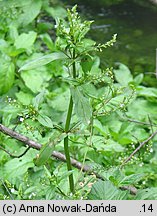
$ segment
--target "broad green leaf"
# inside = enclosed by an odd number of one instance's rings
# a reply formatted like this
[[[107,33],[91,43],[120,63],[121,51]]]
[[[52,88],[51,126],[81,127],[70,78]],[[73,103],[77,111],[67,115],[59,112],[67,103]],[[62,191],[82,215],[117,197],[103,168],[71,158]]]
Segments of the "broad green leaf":
[[[1,61],[0,64],[0,95],[1,95],[7,92],[12,86],[14,82],[15,72],[15,67],[13,63],[9,61]]]
[[[51,78],[51,76],[48,71],[45,70],[45,68],[37,68],[36,70],[22,71],[21,76],[24,81],[26,85],[32,92],[36,93],[41,92],[42,88],[43,90],[46,84],[47,86],[47,80],[48,82]]]
[[[92,98],[97,99],[98,97],[98,89],[96,89],[96,88],[93,84],[89,83],[88,83],[86,84],[85,84],[81,86],[83,90],[84,94]]]
[[[93,135],[92,138],[93,147],[96,149],[98,150],[96,151],[100,151],[104,149],[105,144],[105,140],[103,136]],[[90,137],[89,140],[91,139]]]
[[[155,119],[156,117],[157,110],[157,106],[156,103],[151,102],[147,100],[140,98],[137,99],[132,103],[128,106],[128,116],[132,118],[137,120],[137,119],[141,121],[148,121],[148,115],[152,116],[153,118],[151,119]]]
[[[119,65],[118,63],[119,68],[118,69],[114,69],[114,72],[116,80],[122,85],[125,86],[127,86],[129,82],[133,81],[133,78],[129,69],[126,65],[120,63]]]
[[[150,188],[138,190],[138,191],[135,197],[135,200],[157,200],[157,187],[153,187],[155,188]]]
[[[65,112],[67,109],[69,101],[69,90],[66,91],[62,93],[61,93],[54,98],[54,99],[49,101],[49,105],[50,103],[51,105],[54,109],[58,111]]]
[[[31,3],[33,1],[31,0],[26,0],[28,1],[21,0],[23,1],[15,0],[9,0],[5,1],[0,1],[0,6],[3,7],[1,6],[5,7],[4,6],[9,8],[12,7],[23,7]]]
[[[32,90],[32,92],[37,93],[41,91],[41,89],[43,82],[43,77],[42,79],[41,74],[36,71],[32,72],[33,71],[25,71],[21,73],[21,76],[25,83],[28,88]]]
[[[93,127],[102,135],[106,138],[109,132],[108,127],[107,127],[103,125],[102,124],[98,119],[94,119],[93,123]]]
[[[38,109],[40,104],[44,101],[45,91],[40,92],[35,98],[34,98],[32,102],[33,102],[33,105],[37,111]]]
[[[101,69],[99,68],[100,64],[100,58],[97,56],[95,56],[93,60],[93,64],[90,72],[91,74],[96,75],[100,73],[101,73]]]
[[[89,99],[84,96],[82,92],[82,88],[80,87],[73,87],[72,89],[71,87],[71,92],[72,96],[75,106],[75,111],[78,118],[86,125],[88,125],[90,122],[90,120],[92,116],[92,111],[89,101]]]
[[[34,43],[37,36],[37,33],[33,31],[28,32],[30,33],[23,33],[16,38],[15,43],[16,44],[14,44],[17,49],[23,48],[26,49],[30,48]]]
[[[28,169],[34,166],[33,159],[35,156],[37,152],[38,151],[34,149],[30,149],[29,152],[28,152],[21,158],[15,158],[11,160],[10,160],[4,165],[5,177],[5,178],[10,180],[13,181],[12,179],[15,179],[26,173]]]
[[[22,111],[21,107],[15,107],[14,105],[8,104],[9,105],[4,104],[0,104],[0,113],[4,114],[5,113],[9,115],[10,114],[18,115],[17,114],[18,112],[22,112]]]
[[[127,176],[126,176],[120,181],[119,186],[126,185],[131,185],[136,183],[140,181],[145,175],[144,173],[142,174],[134,174]]]
[[[9,35],[11,39],[11,40],[15,41],[18,36],[18,32],[17,27],[13,26],[15,25],[10,25],[12,26],[9,26]]]
[[[22,91],[21,91],[17,93],[16,92],[16,96],[19,101],[24,105],[29,105],[31,103],[33,96],[32,94],[26,93]]]
[[[96,44],[96,42],[90,39],[88,39],[86,38],[82,40],[82,45],[85,51],[86,50],[91,50],[92,49],[93,51],[93,48]]]
[[[144,75],[141,73],[137,75],[134,79],[134,83],[137,85],[138,85],[143,81]]]
[[[137,88],[137,93],[139,96],[150,97],[157,97],[157,89],[152,87],[148,87],[140,86]]]
[[[51,119],[47,116],[42,114],[39,114],[38,118],[37,118],[40,123],[44,126],[49,128],[53,128],[53,123]]]
[[[46,7],[45,10],[54,18],[60,19],[59,18],[61,19],[62,17],[62,19],[66,17],[66,13],[67,14],[65,9],[62,7],[58,6],[54,8],[52,7]]]
[[[4,53],[7,48],[8,50],[8,44],[6,40],[2,39],[0,39],[0,48],[1,52],[4,51]]]
[[[128,192],[126,191],[121,191],[114,186],[110,181],[106,181],[98,180],[92,187],[91,191],[88,196],[88,199],[93,200],[125,200],[127,198]]]
[[[49,63],[53,61],[61,59],[65,59],[66,57],[66,55],[61,52],[54,52],[54,53],[46,55],[43,56],[33,60],[25,64],[21,67],[19,71],[25,70],[29,70],[34,69],[38,67],[40,67]]]
[[[32,0],[29,4],[25,5],[25,7],[23,9],[24,13],[19,17],[19,22],[21,22],[23,26],[27,25],[33,21],[37,16],[40,12],[40,11],[42,4],[42,0]]]
[[[106,141],[108,142],[107,143],[104,147],[104,151],[115,152],[123,152],[124,151],[124,147],[117,142],[114,141],[110,139]]]
[[[84,56],[81,60],[81,65],[82,69],[85,74],[89,72],[91,70],[93,63],[93,61],[91,57],[89,56]]]
[[[61,140],[65,138],[65,136],[68,136],[64,133],[61,134],[60,132],[56,131],[55,131],[51,138],[50,142],[42,146],[41,151],[40,149],[39,155],[34,161],[35,165],[38,166],[44,165],[46,162],[50,157],[51,156],[56,144],[58,144]]]

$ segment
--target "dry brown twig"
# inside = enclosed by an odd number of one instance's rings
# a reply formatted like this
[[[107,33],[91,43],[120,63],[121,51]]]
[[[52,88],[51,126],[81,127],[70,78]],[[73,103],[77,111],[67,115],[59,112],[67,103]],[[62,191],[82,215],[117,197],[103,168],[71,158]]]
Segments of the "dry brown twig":
[[[133,156],[147,143],[152,139],[153,139],[156,134],[157,134],[157,129],[155,132],[151,134],[152,135],[148,137],[145,141],[141,142],[139,146],[134,150],[126,160],[122,163],[121,168],[129,161],[130,161]]]
[[[27,145],[32,148],[39,150],[42,146],[42,145],[34,141],[29,139],[29,138],[10,129],[1,124],[0,125],[0,131],[5,134],[8,135],[13,138],[19,141],[20,141],[26,145]],[[83,169],[84,172],[90,172],[91,170],[91,168],[90,167],[86,165],[82,166],[82,163],[81,163],[74,159],[71,159],[71,162],[73,166],[79,169]],[[64,162],[66,161],[65,155],[60,152],[56,151],[53,151],[52,156]],[[6,154],[7,153],[5,149]],[[2,147],[1,148],[2,150]]]

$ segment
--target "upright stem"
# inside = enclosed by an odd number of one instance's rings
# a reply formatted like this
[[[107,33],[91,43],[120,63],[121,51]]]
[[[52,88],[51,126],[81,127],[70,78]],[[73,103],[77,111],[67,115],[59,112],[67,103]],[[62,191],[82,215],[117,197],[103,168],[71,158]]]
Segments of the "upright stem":
[[[69,141],[68,134],[64,139],[64,148],[66,159],[67,167],[68,171],[72,171],[72,167],[70,158],[69,145]],[[70,123],[72,115],[73,107],[73,100],[71,95],[70,100],[68,110],[65,126],[65,131],[67,134],[70,128]],[[74,181],[72,172],[69,176],[69,180],[70,190],[73,194],[74,192]],[[73,72],[73,78],[76,78],[76,66],[74,61],[72,66]],[[73,60],[75,60],[75,50],[73,50]]]
[[[75,57],[75,48],[73,51],[73,59],[74,61],[72,65],[73,67],[73,78],[76,78],[76,70]]]
[[[156,50],[156,79],[157,77],[157,48]]]
[[[71,172],[72,168],[70,157],[68,142],[69,141],[68,134],[64,139],[64,150],[66,158],[67,168],[69,172],[70,170]],[[71,115],[72,117],[73,103],[72,97],[71,95],[70,99],[68,111],[67,118],[66,117],[65,132],[67,132],[68,133],[70,125]],[[72,172],[69,176],[69,180],[70,190],[73,194],[74,192],[74,183],[73,176]]]

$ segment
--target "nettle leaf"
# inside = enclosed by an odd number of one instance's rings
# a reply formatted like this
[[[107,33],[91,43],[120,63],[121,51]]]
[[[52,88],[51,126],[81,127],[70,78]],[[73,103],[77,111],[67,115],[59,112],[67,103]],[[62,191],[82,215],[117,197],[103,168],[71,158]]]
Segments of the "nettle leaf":
[[[28,4],[24,7],[23,8],[24,13],[19,17],[19,22],[21,22],[23,26],[27,25],[33,21],[37,16],[40,12],[41,7],[42,5],[42,1],[40,0],[33,0],[28,3],[30,4]]]
[[[46,7],[45,10],[54,18],[60,19],[58,18],[62,19],[66,17],[67,16],[67,12],[66,11],[63,7],[59,6],[58,6],[54,8],[52,7]]]
[[[146,174],[131,174],[133,175],[126,176],[119,182],[119,186],[128,185],[134,184],[140,181],[145,175]]]
[[[116,80],[117,80],[121,85],[126,86],[128,85],[128,83],[133,81],[133,78],[129,69],[126,65],[119,63],[118,66],[119,66],[118,69],[114,69],[114,72]]]
[[[15,68],[14,64],[9,61],[4,61],[0,63],[0,95],[6,93],[12,86],[14,82],[15,72]]]
[[[89,192],[88,199],[93,200],[125,200],[127,198],[128,192],[126,191],[121,191],[114,186],[110,181],[106,181],[98,180],[93,186],[90,193]]]
[[[135,197],[135,200],[157,200],[157,187],[152,188],[154,187],[151,188],[138,190],[138,191]]]
[[[47,116],[42,114],[39,114],[38,118],[37,116],[37,119],[42,125],[46,127],[53,128],[53,123],[51,119]]]
[[[137,99],[132,103],[128,106],[128,113],[129,117],[143,121],[145,119],[146,122],[148,119],[148,114],[155,118],[156,118],[156,103],[154,103],[150,101],[146,100],[142,98],[139,98]]]
[[[26,93],[22,91],[19,92],[15,94],[17,98],[20,102],[21,103],[24,105],[29,105],[31,102],[33,98],[33,95],[28,93]]]
[[[33,31],[28,32],[30,33],[23,33],[16,38],[15,43],[16,44],[14,44],[17,49],[23,48],[26,49],[31,47],[34,43],[37,36],[37,33]]]
[[[67,107],[68,107],[68,101],[70,92],[68,90],[64,92],[57,95],[53,100],[49,100],[49,105],[50,103],[52,107],[59,112],[59,111],[64,112],[65,112]]]
[[[152,87],[148,87],[140,86],[137,88],[137,92],[138,96],[151,97],[157,97],[157,89]]]
[[[26,86],[33,92],[36,93],[41,92],[41,90],[45,88],[47,84],[47,83],[51,78],[51,73],[50,75],[48,71],[46,71],[46,69],[42,67],[43,68],[37,68],[36,70],[22,71],[21,76],[24,81]]]
[[[117,142],[114,141],[110,139],[109,140],[108,138],[107,143],[104,147],[104,151],[107,152],[105,151],[112,152],[123,152],[124,151],[124,147]]]
[[[89,101],[89,99],[84,96],[82,90],[82,88],[80,87],[73,87],[72,89],[71,87],[71,92],[72,96],[75,106],[75,111],[78,118],[86,125],[88,125],[90,122],[90,120],[92,116],[92,111]]]
[[[30,149],[23,157],[19,158],[15,158],[11,160],[10,160],[4,165],[5,177],[7,179],[11,180],[12,183],[16,178],[17,178],[26,173],[29,168],[34,167],[33,158],[35,158],[36,154],[37,154],[37,150],[33,149]]]
[[[27,63],[20,68],[19,72],[23,70],[29,70],[34,69],[38,67],[40,67],[49,63],[56,60],[63,59],[67,58],[66,55],[61,52],[53,52],[55,53],[45,55],[43,56],[28,62],[29,63]]]

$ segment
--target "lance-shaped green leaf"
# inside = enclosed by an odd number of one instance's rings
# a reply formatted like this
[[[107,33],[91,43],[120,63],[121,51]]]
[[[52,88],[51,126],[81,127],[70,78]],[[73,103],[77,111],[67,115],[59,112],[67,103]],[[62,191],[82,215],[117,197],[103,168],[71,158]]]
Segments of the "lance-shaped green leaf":
[[[90,121],[92,115],[92,111],[89,101],[89,99],[84,96],[83,93],[83,89],[79,86],[77,87],[75,87],[71,88],[71,92],[74,104],[75,104],[75,110],[76,114],[80,121],[84,123],[86,125],[87,125],[91,122]]]
[[[29,70],[34,69],[38,67],[40,67],[49,63],[56,60],[59,60],[67,58],[66,55],[61,52],[53,52],[55,53],[45,55],[43,56],[28,62],[22,66],[19,70],[19,72],[23,70]]]
[[[39,114],[38,118],[37,119],[42,125],[49,128],[53,128],[54,127],[53,124],[52,120],[47,116],[42,114]]]
[[[7,92],[12,86],[14,82],[15,72],[15,68],[14,64],[9,61],[5,61],[1,59],[0,58],[1,63],[0,61],[0,95],[1,95]]]
[[[42,102],[44,101],[45,91],[41,91],[33,100],[32,103],[33,101],[33,106],[34,106],[37,111],[39,107]]]
[[[40,151],[38,156],[34,161],[35,165],[38,166],[44,165],[51,156],[53,151],[54,151],[55,145],[62,141],[67,135],[66,133],[62,133],[58,131],[55,131],[51,138],[50,142],[44,145],[43,146]]]

